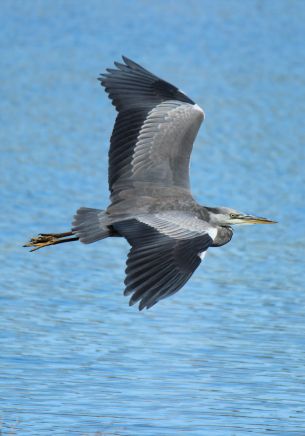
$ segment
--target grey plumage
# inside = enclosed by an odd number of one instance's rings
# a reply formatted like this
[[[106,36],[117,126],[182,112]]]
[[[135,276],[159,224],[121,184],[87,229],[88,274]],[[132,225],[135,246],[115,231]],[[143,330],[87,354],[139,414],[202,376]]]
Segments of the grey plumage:
[[[139,309],[149,308],[160,300],[177,292],[189,279],[200,263],[208,248],[221,246],[230,241],[233,233],[231,225],[246,223],[272,223],[274,221],[243,214],[228,208],[211,208],[200,206],[193,198],[190,191],[189,176],[189,163],[194,140],[204,117],[202,109],[176,87],[154,75],[128,58],[123,57],[124,63],[115,62],[116,69],[108,69],[99,79],[109,96],[118,113],[110,140],[108,177],[110,194],[110,204],[106,211],[81,207],[74,217],[72,231],[62,234],[45,234],[32,239],[27,245],[37,248],[77,239],[84,243],[91,243],[107,237],[120,236],[126,238],[131,246],[127,261],[124,295],[131,295],[130,304],[139,303]]]
[[[73,233],[77,235],[81,243],[89,244],[105,238],[113,235],[110,225],[111,225],[111,221],[108,217],[105,211],[102,211],[98,209],[84,207],[78,209],[73,221],[72,224]]]
[[[153,187],[166,188],[176,187],[177,193],[184,189],[189,190],[189,176],[188,172],[190,155],[194,140],[203,118],[203,112],[193,101],[172,85],[160,79],[132,61],[123,56],[126,65],[115,63],[118,69],[107,69],[108,73],[101,76],[100,81],[119,113],[116,119],[110,142],[109,159],[109,187],[113,204],[131,195],[130,191],[136,191],[137,195],[145,195],[147,191],[152,192]],[[167,195],[172,196],[173,191],[169,191]],[[159,191],[155,198],[161,197]]]
[[[167,213],[140,215],[135,219],[122,221],[113,225],[116,230],[128,240],[132,248],[128,256],[125,283],[126,287],[124,295],[133,294],[129,303],[133,304],[140,300],[139,308],[150,307],[158,301],[178,291],[186,282],[200,263],[200,253],[204,252],[212,243],[215,235],[205,223],[195,219],[190,213],[172,211]]]

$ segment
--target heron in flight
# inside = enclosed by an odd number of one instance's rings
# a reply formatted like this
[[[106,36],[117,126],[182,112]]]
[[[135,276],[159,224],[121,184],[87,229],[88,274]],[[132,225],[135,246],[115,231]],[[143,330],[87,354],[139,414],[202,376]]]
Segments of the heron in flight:
[[[184,286],[201,262],[209,247],[219,247],[229,242],[233,236],[232,224],[271,224],[275,221],[242,213],[230,208],[201,206],[194,199],[190,191],[189,174],[189,163],[194,140],[204,117],[204,112],[197,104],[176,87],[153,74],[123,55],[123,63],[115,62],[115,68],[108,69],[99,79],[118,112],[110,141],[108,178],[110,193],[110,204],[106,210],[82,207],[76,211],[71,231],[64,233],[41,234],[31,239],[25,246],[33,247],[32,251],[47,246],[78,240],[83,243],[89,244],[108,237],[124,237],[131,246],[127,261],[124,295],[131,295],[129,305],[139,302],[139,309],[150,308],[159,301],[175,293]]]

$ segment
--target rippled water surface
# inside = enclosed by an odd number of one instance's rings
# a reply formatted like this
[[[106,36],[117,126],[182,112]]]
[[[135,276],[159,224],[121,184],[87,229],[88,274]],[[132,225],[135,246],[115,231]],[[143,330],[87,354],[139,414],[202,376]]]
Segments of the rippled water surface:
[[[2,434],[33,435],[53,434],[90,435],[245,435],[252,434],[305,435],[305,292],[304,286],[305,224],[304,118],[305,104],[304,77],[305,5],[304,1],[129,1],[5,1],[1,3],[1,171],[1,209],[0,402]],[[72,215],[79,206],[105,207],[108,201],[107,178],[107,149],[115,111],[96,80],[97,75],[125,54],[180,87],[205,109],[206,119],[197,139],[192,158],[192,187],[198,202],[209,205],[223,205],[279,220],[279,225],[237,228],[232,242],[221,249],[210,249],[205,261],[182,291],[147,311],[138,312],[122,294],[127,243],[123,240],[108,240],[87,246],[75,243],[30,253],[20,245],[37,232],[64,231],[69,228]]]

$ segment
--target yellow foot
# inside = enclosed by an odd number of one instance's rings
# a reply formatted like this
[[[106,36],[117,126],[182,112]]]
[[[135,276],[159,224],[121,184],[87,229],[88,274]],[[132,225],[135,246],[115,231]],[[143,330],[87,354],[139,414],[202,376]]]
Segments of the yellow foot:
[[[23,246],[26,247],[35,247],[30,250],[30,251],[34,251],[49,245],[54,245],[54,243],[59,239],[51,235],[45,235],[41,234],[36,237],[31,238],[31,240]]]
[[[65,232],[67,233],[53,234],[39,234],[38,236],[31,238],[31,240],[23,246],[26,247],[35,247],[30,250],[31,251],[35,251],[46,246],[59,244],[60,243],[74,241],[78,240],[78,237],[67,238],[67,236],[70,236],[74,234],[71,232]]]

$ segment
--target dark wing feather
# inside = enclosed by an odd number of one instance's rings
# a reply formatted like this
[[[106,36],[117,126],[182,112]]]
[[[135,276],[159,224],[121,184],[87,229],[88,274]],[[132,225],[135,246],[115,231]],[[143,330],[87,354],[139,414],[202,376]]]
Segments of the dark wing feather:
[[[189,279],[201,261],[200,254],[208,249],[213,243],[213,239],[205,225],[196,224],[187,229],[184,222],[179,228],[177,221],[171,222],[167,219],[157,218],[154,222],[147,216],[123,221],[112,225],[118,233],[126,238],[132,247],[128,255],[127,263],[124,295],[132,294],[130,301],[130,306],[140,301],[139,309],[149,308],[160,300],[177,292]],[[142,221],[151,222],[150,226]],[[157,228],[153,227],[153,222]]]
[[[176,87],[169,83],[161,79],[123,55],[123,60],[126,64],[115,62],[116,69],[107,69],[107,74],[101,74],[99,79],[112,101],[118,112],[131,107],[138,107],[146,104],[150,102],[151,108],[164,101],[169,100],[176,100],[187,103],[194,104],[192,100],[184,94]]]

